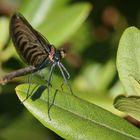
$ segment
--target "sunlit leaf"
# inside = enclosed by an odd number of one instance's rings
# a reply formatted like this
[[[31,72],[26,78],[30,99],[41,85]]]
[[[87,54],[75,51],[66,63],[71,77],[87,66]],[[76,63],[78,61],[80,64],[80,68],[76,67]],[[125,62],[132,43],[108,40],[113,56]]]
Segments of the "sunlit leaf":
[[[140,95],[140,89],[139,85],[140,75],[140,32],[137,28],[133,27],[128,27],[124,32],[120,40],[119,46],[117,54],[117,66],[120,79],[125,88],[126,92],[131,95]]]
[[[88,3],[82,3],[80,4],[76,4],[69,6],[66,7],[57,12],[56,13],[54,16],[48,19],[46,17],[46,22],[44,21],[42,25],[38,28],[48,39],[51,42],[55,45],[60,45],[65,42],[63,41],[69,38],[67,37],[70,37],[81,25],[85,20],[89,14],[91,7]]]
[[[35,91],[34,89],[33,95],[25,101],[23,103],[28,110],[45,126],[52,130],[65,139],[77,139],[75,140],[83,139],[114,140],[119,140],[117,139],[126,140],[136,140],[140,139],[140,130],[121,118],[120,118],[105,110],[93,104],[91,104],[75,96],[68,93],[61,92],[57,92],[56,96],[54,96],[55,90],[51,89],[50,99],[49,101],[51,104],[54,98],[54,100],[53,104],[50,110],[50,114],[51,120],[49,119],[48,114],[48,93],[47,89],[43,86],[39,86]],[[26,98],[27,94],[28,85],[21,85],[16,88],[16,90],[17,94],[20,100],[22,101]],[[32,85],[30,91],[32,91],[35,87],[35,85]]]

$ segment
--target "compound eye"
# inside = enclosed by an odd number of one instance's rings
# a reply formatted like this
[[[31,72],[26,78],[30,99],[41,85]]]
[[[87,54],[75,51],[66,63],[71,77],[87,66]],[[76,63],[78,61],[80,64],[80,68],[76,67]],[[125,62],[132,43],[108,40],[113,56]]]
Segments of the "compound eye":
[[[66,55],[66,52],[64,50],[60,50],[61,59],[62,57],[63,59]]]

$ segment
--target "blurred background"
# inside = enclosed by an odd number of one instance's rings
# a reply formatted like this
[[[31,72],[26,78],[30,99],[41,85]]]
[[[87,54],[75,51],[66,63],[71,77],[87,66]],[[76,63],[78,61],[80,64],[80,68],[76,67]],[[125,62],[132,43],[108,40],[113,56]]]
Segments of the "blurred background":
[[[40,32],[57,48],[63,47],[66,51],[67,55],[63,62],[67,68],[71,76],[70,80],[74,93],[79,97],[85,100],[98,105],[118,115],[122,114],[113,108],[113,101],[116,96],[120,94],[126,94],[119,80],[116,67],[116,57],[119,40],[124,30],[129,26],[135,26],[139,28],[140,24],[140,11],[139,2],[129,0],[125,1],[117,0],[110,0],[106,1],[102,0],[42,0],[0,0],[0,77],[15,70],[25,67],[26,65],[19,57],[16,52],[10,39],[9,32],[9,24],[10,16],[16,11],[21,12],[36,30]],[[17,78],[4,86],[0,85],[0,140],[20,140],[24,139],[45,140],[57,140],[62,138],[46,128],[32,116],[20,102],[15,93],[15,87],[22,83],[27,83],[27,76]],[[54,72],[53,81],[54,85],[60,86],[58,80],[62,81],[61,74],[56,71]],[[41,81],[41,77],[33,75],[34,78],[33,82]]]

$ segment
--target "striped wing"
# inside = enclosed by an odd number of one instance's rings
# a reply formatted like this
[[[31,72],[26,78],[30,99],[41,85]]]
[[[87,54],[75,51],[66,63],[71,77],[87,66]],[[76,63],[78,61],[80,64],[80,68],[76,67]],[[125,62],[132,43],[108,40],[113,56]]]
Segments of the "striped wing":
[[[32,65],[36,67],[40,65],[44,62],[44,60],[48,58],[49,53],[51,49],[51,45],[40,33],[33,29],[31,25],[28,22],[21,14],[17,13],[12,16],[10,24],[10,33],[14,44],[17,51],[20,56],[27,64]]]

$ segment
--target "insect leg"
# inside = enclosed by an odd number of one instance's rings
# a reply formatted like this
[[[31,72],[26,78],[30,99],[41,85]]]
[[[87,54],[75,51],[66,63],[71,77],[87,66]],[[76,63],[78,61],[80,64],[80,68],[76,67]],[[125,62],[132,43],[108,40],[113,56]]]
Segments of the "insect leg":
[[[48,113],[49,119],[51,120],[49,113],[49,112],[51,108],[54,103],[56,95],[58,91],[58,89],[56,89],[54,95],[54,97],[50,105],[49,104]]]
[[[45,78],[41,73],[41,70],[46,67],[52,62],[48,60],[50,59],[47,58],[38,68],[38,70],[40,73],[41,78],[49,84],[50,87],[51,86],[52,87],[51,83],[48,83],[50,82],[46,79]]]
[[[30,93],[31,82],[32,78],[32,74],[29,74],[28,77],[28,82],[29,84],[26,97],[22,102],[26,101],[32,94],[32,92],[30,95],[29,91]]]
[[[67,75],[67,79],[70,79],[70,74],[69,73],[63,64],[59,62],[59,63],[61,67]]]
[[[67,75],[67,79],[70,79],[70,75],[66,68],[65,67],[60,61],[59,63],[60,65],[63,70],[66,74]],[[63,87],[64,83],[62,83],[61,86],[62,91],[63,91]]]
[[[64,82],[61,84],[61,89],[63,93],[63,88]]]
[[[68,82],[65,75],[63,70],[60,64],[61,63],[57,63],[57,65],[59,68],[63,77],[64,81],[67,85],[71,93],[72,95],[73,93],[71,86]]]
[[[53,70],[56,65],[56,63],[53,63],[51,67],[48,79],[48,116],[50,120],[51,120],[49,112],[50,111],[50,107],[51,107],[49,103],[50,89],[50,84],[49,84],[51,81],[52,74]]]
[[[50,87],[52,87],[52,84],[50,83],[49,82],[46,78],[45,80],[45,77],[42,72],[43,71],[39,71],[40,73],[40,77],[48,84],[49,84]]]

